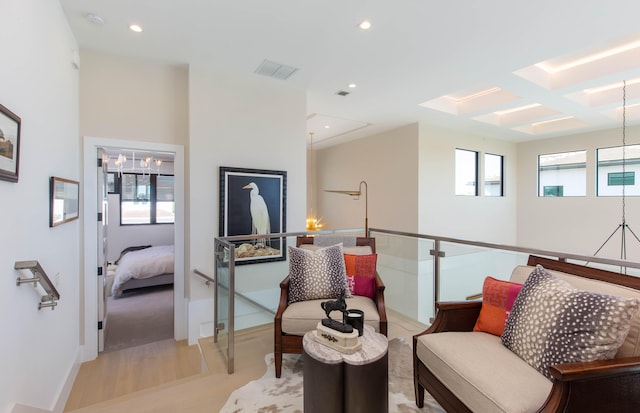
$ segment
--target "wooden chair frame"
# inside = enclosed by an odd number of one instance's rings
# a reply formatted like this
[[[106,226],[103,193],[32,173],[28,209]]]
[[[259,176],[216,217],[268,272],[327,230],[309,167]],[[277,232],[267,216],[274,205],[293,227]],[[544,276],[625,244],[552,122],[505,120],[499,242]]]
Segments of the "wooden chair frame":
[[[303,336],[285,334],[282,330],[282,316],[288,305],[289,283],[289,275],[279,284],[281,289],[279,303],[274,322],[274,341],[275,373],[277,378],[281,378],[282,362],[282,355],[285,353],[302,354],[303,350],[302,342]],[[376,271],[376,288],[374,300],[379,315],[380,321],[379,332],[387,336],[387,320],[384,299],[384,293],[385,285]],[[363,237],[357,237],[356,242],[356,246],[370,246],[373,253],[375,253],[375,238]],[[304,244],[313,244],[314,237],[305,236],[301,236],[296,238],[296,246],[299,247]]]

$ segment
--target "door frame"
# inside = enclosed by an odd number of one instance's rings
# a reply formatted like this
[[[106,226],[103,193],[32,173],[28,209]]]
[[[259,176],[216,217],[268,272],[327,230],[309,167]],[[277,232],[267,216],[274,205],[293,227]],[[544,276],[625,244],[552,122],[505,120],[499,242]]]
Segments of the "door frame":
[[[119,148],[145,151],[168,152],[174,153],[174,186],[175,208],[174,238],[175,254],[174,297],[174,340],[182,340],[187,338],[187,304],[185,282],[185,232],[186,228],[185,217],[185,170],[184,145],[179,145],[127,140],[90,137],[84,136],[83,141],[83,194],[82,198],[83,242],[80,253],[82,273],[80,289],[83,293],[80,303],[80,316],[81,362],[93,360],[98,357],[98,289],[97,262],[98,247],[97,218],[97,148]]]

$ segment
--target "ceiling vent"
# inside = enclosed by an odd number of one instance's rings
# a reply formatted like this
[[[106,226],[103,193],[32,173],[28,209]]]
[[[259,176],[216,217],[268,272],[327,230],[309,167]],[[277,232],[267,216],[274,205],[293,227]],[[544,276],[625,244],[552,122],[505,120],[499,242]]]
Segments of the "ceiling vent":
[[[342,90],[340,90],[335,93],[335,94],[341,96],[346,96],[350,94],[350,92]]]
[[[278,79],[285,80],[295,73],[299,69],[294,67],[271,61],[265,59],[261,64],[255,71],[255,73],[266,76]]]

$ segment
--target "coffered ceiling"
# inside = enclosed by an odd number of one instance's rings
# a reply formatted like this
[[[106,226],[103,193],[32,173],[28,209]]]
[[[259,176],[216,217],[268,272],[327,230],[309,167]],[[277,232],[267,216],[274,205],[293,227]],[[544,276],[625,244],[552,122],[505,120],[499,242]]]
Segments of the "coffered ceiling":
[[[615,127],[621,124],[623,94],[622,81],[626,81],[626,124],[640,123],[640,2],[628,0],[540,0],[533,2],[514,0],[467,0],[440,2],[421,0],[308,0],[59,0],[80,47],[176,64],[205,64],[242,76],[270,76],[269,80],[307,91],[307,130],[314,133],[314,145],[320,147],[360,138],[418,121],[434,125],[516,142]],[[367,19],[372,27],[365,31],[357,25]],[[128,29],[132,22],[141,25],[139,34]]]

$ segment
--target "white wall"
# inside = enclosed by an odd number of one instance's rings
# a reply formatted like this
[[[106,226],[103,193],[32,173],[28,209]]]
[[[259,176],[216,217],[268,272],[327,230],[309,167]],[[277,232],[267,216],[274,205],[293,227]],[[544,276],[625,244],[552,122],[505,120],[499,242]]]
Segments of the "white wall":
[[[219,235],[219,166],[287,171],[286,227],[287,231],[303,231],[305,224],[306,194],[306,95],[304,91],[290,88],[286,82],[262,77],[249,73],[245,76],[225,74],[203,66],[190,66],[189,78],[190,138],[189,146],[190,168],[190,236],[189,265],[213,276],[214,271],[214,238]],[[206,288],[200,279],[193,275],[191,285],[190,326],[212,321],[211,307],[204,303],[211,302],[212,290]],[[275,286],[286,275],[287,267],[285,261],[258,265],[248,265],[237,268],[236,277],[241,279],[269,271]],[[194,340],[195,329],[190,327],[190,341]]]
[[[2,227],[0,241],[0,322],[2,329],[0,360],[0,412],[10,412],[15,403],[61,412],[63,406],[55,404],[69,390],[78,359],[79,347],[78,333],[80,220],[49,229],[49,176],[56,176],[79,181],[78,94],[78,71],[71,65],[72,51],[78,49],[58,2],[45,0],[1,1],[0,36],[3,41],[0,75],[0,103],[22,118],[19,182],[15,183],[0,181]],[[28,285],[17,287],[15,281],[19,273],[13,269],[14,263],[22,260],[38,260],[62,296],[55,310],[38,310],[39,295]]]
[[[316,164],[318,215],[323,217],[331,228],[350,228],[363,226],[364,201],[353,201],[346,196],[324,192],[325,189],[357,189],[358,181],[365,179],[369,185],[369,227],[507,244],[515,244],[516,160],[516,145],[479,136],[471,136],[416,123],[395,130],[317,151]],[[428,252],[431,245],[407,238],[374,234],[377,239],[378,269],[386,286],[385,301],[389,307],[406,315],[427,322],[432,313],[433,281]],[[505,156],[505,197],[463,197],[455,195],[455,148]]]
[[[80,92],[80,135],[85,138],[84,156],[87,177],[84,184],[85,200],[82,208],[95,208],[89,215],[93,217],[97,211],[94,160],[97,156],[96,147],[87,148],[93,144],[104,147],[173,152],[176,170],[175,174],[176,218],[175,230],[176,264],[174,335],[178,338],[186,338],[186,299],[183,273],[187,270],[184,262],[186,230],[185,216],[179,217],[181,208],[184,212],[185,204],[179,205],[178,199],[188,193],[188,180],[184,175],[185,170],[184,148],[188,143],[188,72],[186,67],[102,53],[83,49],[81,53]],[[81,288],[84,293],[80,312],[83,361],[97,356],[97,305],[97,280],[91,269],[96,267],[97,235],[93,222],[83,222],[85,234],[82,253],[85,277],[81,279]]]
[[[180,66],[104,53],[87,49],[81,49],[81,89],[80,125],[82,136],[88,136],[124,139],[184,145],[188,143],[188,71],[186,65]]]
[[[420,175],[419,230],[423,234],[514,245],[516,240],[516,202],[517,198],[516,167],[519,161],[515,144],[476,135],[469,135],[420,124]],[[455,196],[455,148],[480,152],[480,179],[482,179],[482,154],[489,153],[504,156],[504,197],[468,196]],[[481,181],[478,186],[482,188]]]
[[[418,168],[418,124],[412,124],[395,130],[323,149],[316,152],[315,162],[316,174],[316,198],[318,215],[326,222],[326,229],[336,229],[364,227],[365,207],[365,196],[357,200],[345,195],[325,192],[325,190],[357,190],[362,179],[368,183],[368,207],[369,227],[412,232],[417,232],[419,183]]]
[[[369,188],[369,227],[421,233],[433,235],[511,244],[515,243],[515,220],[516,184],[515,175],[517,160],[515,144],[479,136],[464,135],[456,132],[416,123],[392,131],[320,150],[316,153],[316,194],[318,215],[322,216],[327,223],[328,228],[349,228],[363,226],[364,200],[354,201],[344,195],[325,193],[325,189],[356,189],[361,179],[367,180]],[[455,148],[505,156],[505,197],[472,197],[455,195]]]
[[[527,142],[518,144],[518,162],[517,177],[519,187],[517,205],[517,243],[522,246],[580,254],[593,255],[622,222],[622,204],[621,197],[596,197],[596,148],[620,146],[622,138],[622,128],[616,128],[551,139]],[[540,154],[564,152],[577,150],[587,150],[587,191],[585,197],[537,197],[537,159]],[[626,197],[626,222],[636,235],[640,236],[640,197]],[[621,241],[621,229],[597,256],[616,259],[620,259]],[[626,237],[628,260],[640,260],[640,243],[627,230]],[[640,126],[627,127],[627,144],[640,144]]]

